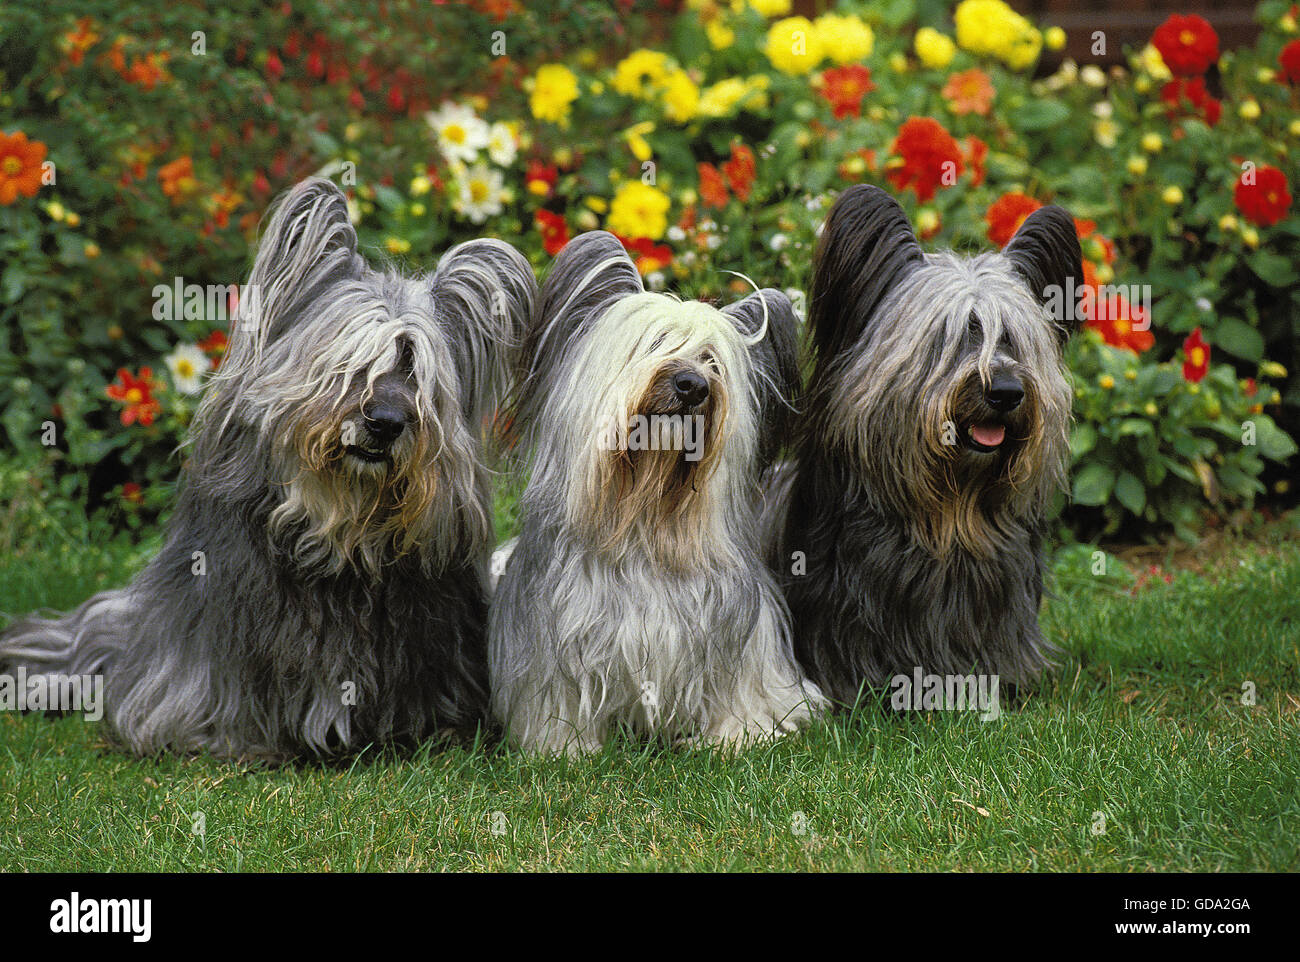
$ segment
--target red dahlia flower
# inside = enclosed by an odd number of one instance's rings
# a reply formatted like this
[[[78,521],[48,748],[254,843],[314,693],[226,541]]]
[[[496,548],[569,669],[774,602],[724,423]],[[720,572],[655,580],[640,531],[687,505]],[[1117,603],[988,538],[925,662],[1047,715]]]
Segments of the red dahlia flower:
[[[1246,218],[1260,226],[1269,227],[1279,222],[1286,215],[1292,200],[1285,174],[1277,168],[1267,165],[1260,165],[1254,172],[1253,183],[1246,183],[1246,174],[1238,178],[1234,193],[1234,200],[1237,207]]]
[[[1021,193],[1005,193],[991,205],[984,216],[988,225],[987,236],[991,242],[1000,247],[1004,247],[1013,237],[1028,216],[1043,206],[1041,202]]]
[[[869,68],[859,64],[850,64],[842,67],[831,68],[823,72],[821,90],[822,95],[831,106],[835,119],[842,119],[849,116],[861,117],[861,101],[865,94],[875,89]]]
[[[1287,44],[1280,53],[1278,61],[1280,70],[1279,79],[1292,85],[1300,85],[1300,38]]]
[[[887,164],[887,177],[896,190],[901,191],[909,187],[914,190],[919,201],[923,203],[932,199],[940,186],[950,186],[965,168],[959,144],[938,121],[927,117],[910,117],[901,127],[890,149],[896,157]],[[945,184],[945,174],[952,178]]]
[[[563,216],[554,212],[544,209],[539,209],[535,215],[535,223],[542,236],[544,248],[547,254],[551,256],[557,255],[568,242],[570,238],[567,224]]]
[[[142,426],[150,426],[161,409],[161,404],[151,395],[154,384],[151,367],[141,367],[138,377],[131,375],[127,368],[119,369],[118,374],[119,383],[111,383],[106,388],[106,395],[111,399],[123,403],[124,407],[120,415],[121,424],[128,426],[138,420]]]
[[[1188,77],[1204,74],[1219,58],[1219,40],[1212,26],[1203,18],[1194,14],[1185,16],[1174,14],[1169,17],[1154,31],[1151,41],[1159,52],[1165,64],[1174,75]]]
[[[1183,376],[1187,381],[1195,383],[1200,382],[1205,376],[1209,369],[1210,347],[1202,338],[1201,330],[1198,326],[1185,341],[1183,346],[1185,358],[1183,366]]]

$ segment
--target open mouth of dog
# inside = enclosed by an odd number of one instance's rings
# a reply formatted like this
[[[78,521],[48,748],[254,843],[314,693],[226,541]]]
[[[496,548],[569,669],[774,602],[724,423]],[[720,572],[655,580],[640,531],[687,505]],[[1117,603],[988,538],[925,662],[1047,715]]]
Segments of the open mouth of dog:
[[[1000,450],[1007,438],[1006,425],[992,421],[974,423],[968,427],[965,436],[968,447],[979,453],[992,453]]]
[[[382,464],[389,463],[391,459],[387,450],[367,448],[359,445],[347,445],[344,450],[345,454],[359,461],[369,464]]]

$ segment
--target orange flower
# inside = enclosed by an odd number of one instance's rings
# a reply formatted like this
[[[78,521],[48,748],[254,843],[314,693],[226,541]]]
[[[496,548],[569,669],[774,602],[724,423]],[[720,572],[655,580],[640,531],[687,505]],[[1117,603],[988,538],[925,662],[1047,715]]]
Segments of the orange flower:
[[[733,192],[740,201],[745,202],[750,199],[753,184],[756,178],[756,162],[752,150],[744,144],[732,144],[731,160],[723,164],[722,170]]]
[[[988,75],[979,69],[972,69],[952,74],[942,90],[942,94],[954,114],[961,115],[972,113],[985,117],[989,114],[996,92]]]
[[[1092,308],[1084,323],[1085,327],[1098,331],[1107,345],[1141,353],[1154,346],[1155,340],[1148,320],[1141,308],[1136,308],[1121,294],[1116,294],[1112,298],[1102,297],[1090,262],[1084,261],[1085,284],[1093,290]]]
[[[821,94],[831,106],[835,120],[850,116],[861,117],[861,100],[865,94],[875,89],[869,68],[859,64],[850,64],[845,66],[828,69],[821,76]]]
[[[1195,383],[1201,381],[1209,370],[1210,346],[1202,339],[1201,330],[1198,326],[1185,341],[1183,347],[1185,358],[1183,366],[1183,376],[1187,381]]]
[[[210,356],[212,370],[217,369],[228,348],[228,339],[225,332],[219,329],[213,331],[206,337],[197,342],[197,346],[206,354]]]
[[[243,203],[244,197],[227,184],[221,191],[214,193],[210,199],[209,206],[213,213],[213,219],[217,226],[223,228],[227,227],[229,223],[229,215]]]
[[[172,199],[172,203],[177,203],[197,188],[197,182],[193,173],[192,159],[187,155],[158,168],[158,177],[164,194]]]
[[[726,206],[729,199],[726,184],[721,173],[711,163],[699,162],[697,167],[700,184],[699,194],[704,203],[710,207],[721,208]]]
[[[106,388],[106,394],[110,399],[121,402],[125,405],[120,416],[121,423],[126,427],[138,420],[143,427],[151,425],[161,410],[161,404],[152,395],[154,384],[151,367],[141,367],[138,377],[132,376],[126,368],[119,369],[118,378],[121,383],[111,383]]]
[[[135,482],[126,482],[122,487],[122,499],[133,504],[140,504],[143,500],[142,489],[140,485]]]
[[[951,186],[964,169],[963,161],[958,143],[940,123],[931,118],[912,116],[902,125],[890,151],[896,156],[888,162],[886,175],[896,190],[901,191],[910,186],[915,191],[919,201],[925,203],[933,198],[939,186]]]
[[[38,141],[28,141],[25,132],[19,131],[11,135],[0,132],[0,204],[7,205],[13,204],[19,193],[29,198],[35,196],[42,185],[42,165],[47,153],[47,145]]]
[[[83,63],[85,52],[100,40],[100,35],[92,29],[93,20],[89,17],[81,17],[76,24],[76,29],[64,35],[62,45],[72,64],[79,65]]]
[[[1021,193],[1005,193],[989,207],[984,217],[988,225],[987,236],[991,242],[1000,247],[1005,246],[1013,237],[1028,216],[1036,210],[1043,206],[1041,202]]]

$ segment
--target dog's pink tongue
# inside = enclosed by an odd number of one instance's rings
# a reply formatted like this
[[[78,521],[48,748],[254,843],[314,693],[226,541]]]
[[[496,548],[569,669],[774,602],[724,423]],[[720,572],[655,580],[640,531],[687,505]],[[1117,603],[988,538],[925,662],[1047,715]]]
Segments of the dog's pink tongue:
[[[971,435],[976,442],[985,447],[997,447],[1003,442],[1005,435],[1005,426],[993,424],[991,425],[974,425],[971,429]]]

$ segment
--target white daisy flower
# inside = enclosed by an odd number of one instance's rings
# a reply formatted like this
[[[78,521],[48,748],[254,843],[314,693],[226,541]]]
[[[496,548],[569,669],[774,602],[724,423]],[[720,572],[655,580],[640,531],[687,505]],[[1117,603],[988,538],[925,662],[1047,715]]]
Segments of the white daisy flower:
[[[440,150],[449,161],[456,160],[470,163],[477,159],[479,150],[489,146],[489,127],[469,106],[447,102],[437,111],[426,114],[426,120],[435,132]]]
[[[489,168],[486,164],[480,163],[467,170],[459,181],[458,194],[454,201],[454,207],[457,213],[476,224],[482,224],[487,218],[502,213],[504,196],[502,171]]]
[[[202,389],[202,375],[210,368],[210,363],[204,352],[196,344],[181,344],[164,360],[171,374],[174,385],[179,394],[197,394]]]
[[[503,167],[508,167],[514,162],[517,152],[515,137],[509,126],[501,122],[492,124],[489,133],[487,148],[489,156],[493,163]]]

